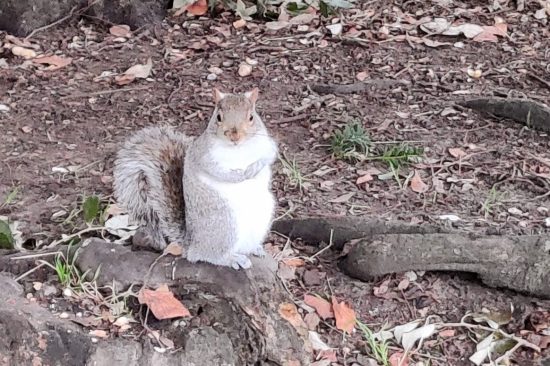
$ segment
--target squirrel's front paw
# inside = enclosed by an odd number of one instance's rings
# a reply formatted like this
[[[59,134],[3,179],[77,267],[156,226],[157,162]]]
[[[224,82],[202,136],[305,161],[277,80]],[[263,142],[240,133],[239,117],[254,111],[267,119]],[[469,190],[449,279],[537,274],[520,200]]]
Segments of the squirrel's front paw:
[[[263,246],[260,245],[251,252],[252,255],[259,257],[265,257],[266,253],[266,252],[263,247]]]
[[[241,254],[236,254],[236,253],[231,255],[231,265],[234,269],[238,270],[241,268],[246,269],[251,268],[252,264],[249,258],[245,255]]]

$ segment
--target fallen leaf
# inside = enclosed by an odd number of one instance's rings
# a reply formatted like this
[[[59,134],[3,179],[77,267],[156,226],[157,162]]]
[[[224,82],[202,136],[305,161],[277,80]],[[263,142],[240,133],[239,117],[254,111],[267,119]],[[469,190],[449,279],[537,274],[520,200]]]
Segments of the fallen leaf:
[[[301,267],[305,265],[305,261],[303,259],[299,258],[285,258],[287,259],[283,259],[282,262],[289,266],[294,267]]]
[[[359,185],[372,181],[373,179],[372,175],[369,174],[365,174],[365,175],[358,177],[356,181],[356,184]]]
[[[332,309],[332,305],[326,300],[320,297],[307,294],[304,297],[304,303],[314,308],[321,318],[323,319],[334,318],[334,313]]]
[[[504,23],[499,23],[492,26],[483,26],[483,31],[474,37],[473,36],[473,40],[477,42],[481,42],[486,41],[495,42],[499,41],[497,36],[507,37],[507,25]]]
[[[46,69],[48,70],[56,70],[66,66],[72,63],[72,58],[68,58],[62,57],[55,55],[51,55],[53,56],[43,56],[33,59],[34,64],[35,63],[42,64],[47,64],[50,66]]]
[[[410,184],[410,186],[413,191],[417,193],[423,193],[427,191],[429,186],[425,184],[418,173],[419,172],[415,170],[414,176],[412,178]]]
[[[273,21],[265,23],[266,28],[270,30],[276,31],[287,27],[291,24],[287,21],[283,21],[282,20],[278,21]]]
[[[233,26],[235,29],[239,29],[245,27],[247,23],[248,22],[244,19],[239,19],[233,22]]]
[[[356,79],[360,81],[364,81],[368,76],[368,73],[365,71],[363,71],[356,74]]]
[[[203,15],[207,12],[208,8],[207,0],[198,0],[193,3],[189,4],[185,9],[189,14],[199,16]]]
[[[33,128],[32,130],[32,127],[28,126],[24,126],[20,129],[25,133],[29,133],[32,132]]]
[[[447,329],[439,332],[439,335],[444,338],[447,338],[455,336],[456,332],[456,330],[454,329]]]
[[[322,284],[325,278],[326,274],[325,272],[321,272],[317,269],[311,269],[313,270],[308,270],[304,272],[303,276],[303,280],[306,286],[314,286]]]
[[[332,349],[327,349],[329,350],[323,350],[320,352],[319,353],[319,357],[324,360],[328,360],[335,363],[336,362],[338,361],[336,353],[336,350]]]
[[[191,315],[187,308],[179,301],[177,300],[169,289],[167,285],[162,285],[155,290],[151,290],[143,288],[139,291],[138,300],[140,304],[146,304],[152,312],[155,317],[159,320],[181,317],[185,317]]]
[[[291,303],[280,303],[278,311],[282,318],[288,321],[294,328],[300,332],[304,332],[304,330],[307,330],[307,326],[299,314],[295,305]]]
[[[330,348],[326,343],[321,340],[319,335],[318,333],[313,331],[309,331],[309,341],[311,342],[313,349],[319,351],[330,350]]]
[[[131,67],[122,74],[115,77],[115,81],[116,81],[118,85],[125,85],[130,83],[137,78],[144,78],[142,79],[148,78],[152,70],[152,59],[149,57],[146,64],[138,64]]]
[[[397,352],[392,354],[388,360],[391,366],[408,366],[409,364],[409,359],[405,354],[405,358],[406,359],[401,360],[401,359],[404,355],[402,352]]]
[[[284,262],[280,262],[279,265],[277,272],[278,277],[283,280],[290,281],[295,280],[296,278],[296,268],[285,264]]]
[[[411,350],[414,345],[417,341],[421,341],[429,337],[436,331],[435,324],[429,324],[405,333],[402,336],[401,343],[405,350]]]
[[[419,320],[417,320],[401,325],[399,325],[393,328],[393,330],[392,330],[396,340],[400,343],[403,335],[404,334],[410,332],[417,328],[419,326],[420,322]]]
[[[36,57],[37,55],[35,51],[31,49],[26,48],[19,46],[15,46],[11,48],[12,55],[13,54],[22,57],[26,59],[30,59]]]
[[[334,203],[344,203],[350,200],[355,194],[355,192],[352,192],[345,194],[330,200],[329,201],[329,202]]]
[[[165,255],[168,254],[172,255],[173,256],[181,256],[183,253],[183,247],[179,244],[175,242],[172,242],[165,248],[163,252]]]
[[[458,148],[449,148],[448,150],[450,155],[456,158],[462,158],[467,155],[466,154],[462,149]]]
[[[304,322],[305,322],[309,330],[315,330],[319,324],[320,323],[320,319],[318,315],[314,312],[313,312],[306,314],[304,318]]]
[[[105,330],[101,330],[95,329],[97,330],[92,330],[88,333],[91,335],[95,337],[101,338],[106,339],[104,338],[108,338],[108,334]]]
[[[128,38],[131,36],[130,27],[127,25],[113,25],[109,30],[110,34],[111,34],[117,37],[123,37]]]
[[[333,36],[337,36],[337,35],[341,34],[341,33],[343,29],[343,25],[340,23],[336,23],[338,24],[333,24],[326,26],[327,30],[328,28],[329,30]]]
[[[289,22],[294,25],[299,25],[308,24],[318,17],[314,14],[307,13],[303,13],[291,18]]]
[[[356,317],[355,312],[344,303],[345,302],[338,303],[337,299],[333,295],[332,300],[332,306],[334,314],[336,321],[336,327],[341,330],[351,334],[355,326],[356,321]]]
[[[409,278],[403,278],[405,279],[401,280],[397,287],[400,290],[404,290],[408,288],[410,283],[411,282],[407,279]]]

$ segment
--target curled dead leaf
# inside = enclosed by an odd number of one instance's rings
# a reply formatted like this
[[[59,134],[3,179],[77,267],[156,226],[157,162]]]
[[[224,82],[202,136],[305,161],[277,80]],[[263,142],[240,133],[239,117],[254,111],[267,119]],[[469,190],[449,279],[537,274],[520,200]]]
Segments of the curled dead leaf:
[[[303,259],[299,258],[287,258],[282,260],[282,262],[288,266],[295,267],[301,267],[305,265],[305,261]]]
[[[37,56],[36,52],[34,50],[27,48],[19,46],[15,46],[10,49],[13,55],[22,57],[26,59],[31,59]]]
[[[320,297],[307,294],[304,297],[304,303],[314,308],[321,318],[323,319],[334,318],[334,313],[332,309],[332,305],[326,300]]]
[[[291,303],[280,303],[278,311],[281,317],[289,322],[296,330],[302,334],[307,334],[307,326],[301,317],[295,305]]]
[[[189,5],[185,8],[188,13],[192,15],[199,16],[204,15],[208,11],[208,7],[207,0],[197,0]]]
[[[138,64],[133,66],[128,69],[121,75],[115,76],[115,80],[118,85],[125,85],[130,83],[137,78],[148,78],[152,70],[152,59],[149,57],[146,64]]]
[[[115,36],[116,37],[122,37],[129,38],[131,35],[130,27],[127,25],[113,25],[109,30],[110,34]]]
[[[336,321],[336,327],[341,330],[350,333],[354,330],[356,321],[356,316],[354,311],[347,305],[343,302],[339,303],[333,295],[332,300],[332,306],[334,314]]]
[[[450,155],[454,157],[455,158],[463,158],[465,155],[466,157],[466,152],[459,148],[449,148],[448,150]]]
[[[53,56],[44,56],[38,57],[32,60],[32,62],[39,64],[45,64],[49,65],[46,70],[51,70],[51,71],[59,69],[64,67],[72,63],[72,58],[68,58],[55,55],[51,55]]]
[[[425,184],[422,180],[418,172],[418,171],[415,170],[414,174],[410,182],[410,186],[413,191],[417,193],[423,193],[427,191],[429,186]]]
[[[156,318],[160,320],[173,318],[190,316],[191,315],[189,311],[180,301],[175,298],[173,294],[169,289],[167,285],[162,285],[155,290],[151,290],[143,288],[139,291],[138,300],[140,304],[146,304]]]

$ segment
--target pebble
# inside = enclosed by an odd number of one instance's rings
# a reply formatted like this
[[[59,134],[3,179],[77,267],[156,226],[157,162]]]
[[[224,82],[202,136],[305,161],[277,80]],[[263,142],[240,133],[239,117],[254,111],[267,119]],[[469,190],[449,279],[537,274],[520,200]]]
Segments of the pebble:
[[[67,297],[71,297],[73,296],[73,292],[72,291],[70,288],[65,288],[63,291],[63,296]]]
[[[550,217],[549,217],[545,219],[545,225],[546,227],[550,227]]]
[[[8,106],[4,104],[0,104],[0,112],[8,112],[10,111],[10,107],[8,107]]]
[[[234,63],[234,61],[232,60],[225,60],[227,61],[223,61],[222,65],[225,67],[229,67],[233,65]]]
[[[59,314],[59,318],[63,319],[67,319],[69,316],[69,314],[67,312],[63,312]]]
[[[252,72],[252,66],[248,65],[250,64],[243,63],[239,66],[238,73],[241,77],[244,77],[250,75]]]
[[[214,66],[213,66],[208,69],[209,72],[214,74],[219,75],[223,73],[223,70],[221,68]]]
[[[217,75],[213,73],[211,73],[207,75],[207,80],[208,80],[212,81],[217,79]]]

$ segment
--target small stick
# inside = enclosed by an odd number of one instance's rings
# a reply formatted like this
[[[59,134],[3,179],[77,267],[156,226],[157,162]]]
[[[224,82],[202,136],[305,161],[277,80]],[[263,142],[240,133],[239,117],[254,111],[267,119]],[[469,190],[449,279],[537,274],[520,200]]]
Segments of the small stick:
[[[26,272],[16,278],[15,279],[16,282],[22,279],[31,274],[40,268],[46,265],[48,263],[43,262],[37,266],[32,268]]]
[[[50,24],[35,29],[27,36],[25,38],[26,41],[33,37],[36,33],[46,30],[66,21],[67,20],[74,16],[75,11],[77,8],[77,6],[74,6],[68,15]],[[82,14],[96,4],[99,0],[95,0],[88,5],[77,12],[77,13]]]

